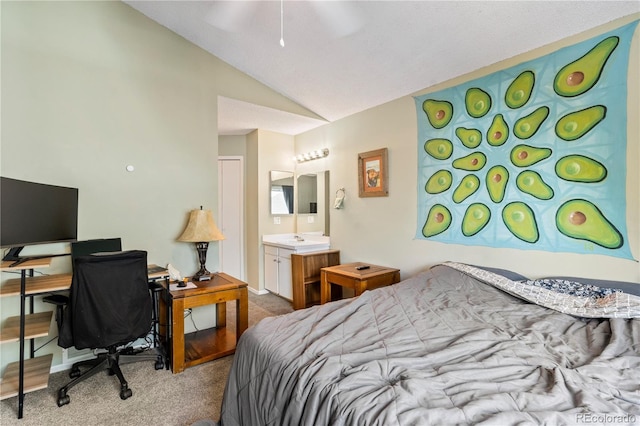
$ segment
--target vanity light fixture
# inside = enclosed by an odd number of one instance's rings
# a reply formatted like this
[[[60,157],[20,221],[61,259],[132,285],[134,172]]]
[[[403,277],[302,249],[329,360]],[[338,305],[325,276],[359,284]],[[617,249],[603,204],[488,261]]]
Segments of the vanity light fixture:
[[[299,163],[314,160],[326,157],[329,153],[329,149],[327,148],[323,148],[323,149],[312,151],[302,154],[296,155],[295,160]]]

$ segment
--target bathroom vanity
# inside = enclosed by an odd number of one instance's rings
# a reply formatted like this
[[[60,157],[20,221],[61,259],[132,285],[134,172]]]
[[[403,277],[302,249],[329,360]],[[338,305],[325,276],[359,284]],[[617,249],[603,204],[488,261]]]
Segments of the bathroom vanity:
[[[330,238],[319,233],[303,233],[299,234],[280,234],[264,235],[262,240],[264,247],[264,276],[265,288],[271,292],[287,299],[293,301],[292,269],[291,256],[295,254],[307,253],[326,250],[330,249]]]

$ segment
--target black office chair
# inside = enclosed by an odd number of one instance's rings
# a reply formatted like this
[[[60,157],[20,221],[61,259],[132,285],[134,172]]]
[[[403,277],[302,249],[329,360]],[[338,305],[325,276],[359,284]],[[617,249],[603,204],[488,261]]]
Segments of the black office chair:
[[[117,252],[122,251],[122,243],[121,238],[101,238],[88,240],[78,241],[71,243],[71,256],[72,266],[76,258],[97,253]],[[149,289],[153,303],[152,307],[153,315],[151,332],[152,334],[152,345],[162,357],[157,363],[156,368],[161,369],[165,365],[169,370],[169,363],[167,357],[166,348],[160,344],[159,333],[158,326],[160,322],[159,317],[159,300],[160,294],[165,288],[154,280],[148,282]],[[62,327],[64,307],[69,303],[69,298],[68,294],[60,293],[53,293],[42,298],[44,302],[56,305],[56,313],[55,317],[58,328]]]
[[[74,346],[78,349],[107,349],[106,353],[100,353],[96,359],[78,362],[73,365],[70,374],[72,380],[58,391],[57,406],[63,406],[71,402],[67,392],[78,383],[105,369],[112,375],[116,375],[120,382],[120,397],[124,400],[131,396],[132,392],[120,369],[121,364],[146,360],[155,360],[155,369],[163,368],[161,355],[124,355],[122,351],[128,349],[126,345],[149,333],[152,321],[152,305],[147,282],[147,255],[145,251],[134,250],[126,252],[80,256],[74,259],[72,284],[70,290],[70,300],[64,311],[64,317],[59,334],[58,345],[64,348]],[[91,367],[83,373],[80,372],[80,367]]]
[[[72,264],[77,257],[88,255],[101,252],[118,252],[122,250],[121,238],[100,238],[102,239],[97,239],[78,241],[71,243],[71,258]],[[44,297],[42,302],[50,303],[56,305],[56,321],[60,329],[63,319],[63,312],[64,308],[69,302],[68,294],[56,293]]]

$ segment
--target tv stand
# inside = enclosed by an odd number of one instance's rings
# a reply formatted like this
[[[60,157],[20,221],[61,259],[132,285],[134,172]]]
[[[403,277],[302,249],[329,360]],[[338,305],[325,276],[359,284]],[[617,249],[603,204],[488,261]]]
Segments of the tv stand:
[[[20,252],[24,249],[24,246],[20,246],[16,247],[11,247],[1,261],[12,262],[8,267],[15,267],[25,262],[32,260],[37,260],[70,255],[70,253],[58,254],[51,254],[41,255],[27,256],[23,257],[19,256]]]
[[[25,257],[19,257],[16,259],[9,259],[3,258],[3,260],[9,260],[7,261],[15,260],[14,262],[9,265],[9,267],[15,267],[25,262],[32,260],[37,260],[51,258],[56,257],[67,256],[71,255],[69,253],[66,253],[62,254],[55,254],[41,255]]]
[[[19,253],[24,249],[24,245],[19,247],[11,247],[8,251],[6,255],[1,259],[4,261],[17,261],[21,259],[19,255]]]

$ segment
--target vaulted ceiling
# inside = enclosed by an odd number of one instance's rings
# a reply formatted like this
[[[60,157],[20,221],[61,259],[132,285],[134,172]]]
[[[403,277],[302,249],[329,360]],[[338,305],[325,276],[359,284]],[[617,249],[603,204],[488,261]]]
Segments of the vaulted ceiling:
[[[220,134],[243,134],[258,128],[294,135],[321,125],[413,93],[433,85],[614,20],[640,11],[640,1],[292,1],[146,1],[124,1],[147,16],[316,114],[316,118],[305,117],[225,98],[220,98],[218,123]]]

